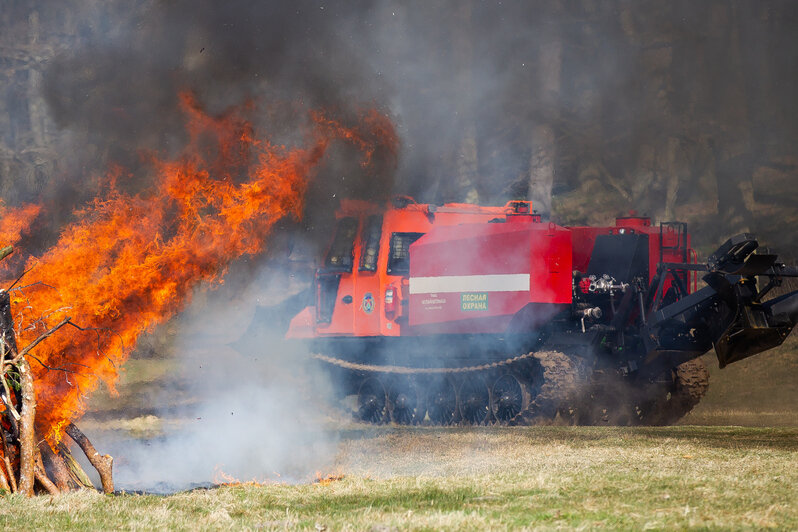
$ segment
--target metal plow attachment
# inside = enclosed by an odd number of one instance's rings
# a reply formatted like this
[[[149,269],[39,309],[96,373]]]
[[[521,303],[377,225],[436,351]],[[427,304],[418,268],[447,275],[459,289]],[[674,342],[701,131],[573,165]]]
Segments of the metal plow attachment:
[[[721,369],[729,363],[738,361],[766,350],[779,346],[788,336],[798,320],[798,290],[763,303],[738,299],[733,318],[727,328],[719,333],[713,342]]]
[[[798,320],[798,290],[764,301],[765,297],[772,289],[781,285],[785,277],[798,277],[798,269],[786,266],[778,261],[778,256],[767,253],[756,253],[759,244],[753,235],[741,234],[727,240],[708,260],[707,265],[662,263],[656,295],[660,292],[668,273],[675,278],[687,271],[707,271],[703,279],[709,285],[675,302],[650,313],[647,326],[649,338],[657,338],[656,344],[650,346],[649,352],[683,352],[685,359],[693,358],[709,349],[710,345],[715,348],[720,367],[778,346],[787,338]]]

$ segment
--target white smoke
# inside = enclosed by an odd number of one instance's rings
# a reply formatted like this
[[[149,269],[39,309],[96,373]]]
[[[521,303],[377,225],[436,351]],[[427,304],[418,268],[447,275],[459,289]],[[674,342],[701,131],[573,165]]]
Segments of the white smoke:
[[[101,430],[92,435],[98,448],[115,456],[116,489],[167,492],[231,481],[298,482],[311,480],[316,473],[330,467],[337,452],[338,437],[319,405],[326,392],[324,376],[317,375],[303,346],[282,341],[281,325],[274,323],[257,323],[248,328],[258,303],[280,304],[306,286],[285,268],[269,268],[243,291],[233,287],[216,291],[197,303],[182,316],[177,350],[178,364],[174,374],[177,390],[165,388],[161,382],[152,383],[149,399],[159,407],[159,417],[164,428],[162,436],[152,439],[137,440],[128,434],[116,434]],[[191,398],[185,407],[174,403],[185,397]],[[228,345],[237,340],[236,349]]]

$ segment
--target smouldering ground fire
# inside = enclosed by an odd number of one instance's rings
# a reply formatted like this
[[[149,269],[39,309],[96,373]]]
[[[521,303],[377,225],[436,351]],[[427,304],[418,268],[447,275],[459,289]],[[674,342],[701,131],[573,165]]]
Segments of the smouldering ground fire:
[[[181,96],[189,141],[179,156],[166,160],[153,154],[146,157],[153,174],[151,188],[135,193],[125,191],[126,169],[114,168],[104,179],[103,193],[73,214],[75,222],[63,229],[57,242],[41,256],[29,257],[24,265],[31,270],[14,288],[12,301],[18,337],[23,346],[66,317],[83,329],[65,326],[33,352],[39,408],[37,422],[40,432],[57,441],[65,424],[80,417],[85,409],[85,398],[103,382],[112,388],[139,335],[168,320],[185,307],[197,282],[222,283],[227,266],[241,256],[258,254],[266,247],[269,235],[278,219],[301,216],[305,190],[333,141],[344,140],[362,150],[364,166],[369,164],[374,151],[383,147],[395,152],[396,137],[389,119],[375,111],[364,113],[358,125],[348,127],[325,112],[314,112],[306,128],[304,146],[291,149],[271,144],[245,117],[254,110],[251,105],[232,109],[220,116],[209,116],[190,93]],[[37,215],[46,215],[38,205],[28,205],[15,209],[3,206],[0,212],[0,245],[16,244],[18,256],[25,253],[25,232]],[[7,288],[19,271],[11,262],[2,273]]]

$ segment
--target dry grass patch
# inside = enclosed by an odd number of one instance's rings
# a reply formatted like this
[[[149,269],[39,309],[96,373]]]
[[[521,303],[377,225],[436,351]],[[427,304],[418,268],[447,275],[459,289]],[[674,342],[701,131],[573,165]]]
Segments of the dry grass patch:
[[[531,428],[445,429],[356,428],[343,433],[341,452],[330,470],[346,474],[341,480],[322,484],[250,486],[242,485],[180,493],[171,496],[74,494],[59,498],[41,497],[31,500],[8,496],[0,499],[0,523],[4,528],[87,529],[295,529],[318,530],[464,529],[645,528],[798,528],[798,430],[714,427],[679,427],[636,429],[609,428],[535,427]]]
[[[707,394],[695,409],[682,420],[682,424],[699,425],[788,426],[798,427],[798,412],[794,407],[798,402],[798,336],[794,332],[782,346],[732,364],[720,370],[713,351],[703,357],[710,371],[710,384]]]

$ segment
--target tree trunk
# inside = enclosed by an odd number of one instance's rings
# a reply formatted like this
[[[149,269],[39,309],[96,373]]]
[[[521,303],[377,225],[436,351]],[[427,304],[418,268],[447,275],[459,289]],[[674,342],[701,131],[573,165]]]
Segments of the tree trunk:
[[[752,181],[753,163],[751,155],[751,143],[745,83],[742,67],[739,26],[748,21],[740,20],[739,3],[731,3],[716,7],[716,17],[725,22],[726,31],[721,46],[728,55],[730,83],[724,89],[725,94],[719,95],[724,109],[724,123],[719,136],[719,140],[715,144],[718,187],[718,210],[725,219],[729,232],[749,231],[753,216],[753,185]]]
[[[529,162],[528,197],[533,203],[533,208],[545,218],[550,218],[552,203],[551,198],[555,175],[556,149],[556,138],[554,126],[559,116],[559,94],[561,87],[561,79],[563,44],[559,29],[555,29],[547,35],[539,50],[536,86],[538,90],[536,95],[541,111],[535,114],[537,122],[531,130],[531,153]],[[553,19],[562,14],[560,2],[553,2],[551,10]]]
[[[44,102],[40,94],[42,75],[39,69],[41,68],[35,61],[31,61],[28,70],[28,107],[30,124],[33,141],[33,145],[37,148],[41,148],[47,146],[47,140],[45,132],[46,117],[47,113]],[[35,53],[36,48],[39,44],[39,16],[38,11],[34,10],[29,14],[28,20],[29,26],[29,38],[31,53]]]
[[[456,196],[459,200],[469,203],[479,203],[479,195],[477,187],[478,173],[477,132],[474,115],[472,83],[473,56],[472,9],[471,0],[461,0],[455,9],[455,18],[457,22],[453,28],[453,54],[457,77],[456,103],[457,115],[456,120],[459,126],[459,136],[455,165],[455,178]]]
[[[34,387],[34,381],[29,364],[23,356],[17,365],[19,371],[22,396],[22,407],[20,423],[20,471],[19,492],[29,496],[33,495],[34,474],[36,453],[35,430],[34,424],[35,420],[36,398]]]
[[[554,130],[550,124],[542,124],[534,127],[532,133],[532,151],[529,166],[529,185],[528,194],[533,203],[533,209],[547,218],[551,215],[551,197],[555,174],[555,154],[556,146]]]

